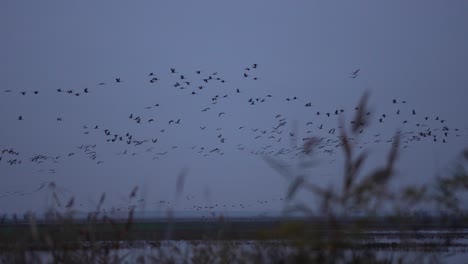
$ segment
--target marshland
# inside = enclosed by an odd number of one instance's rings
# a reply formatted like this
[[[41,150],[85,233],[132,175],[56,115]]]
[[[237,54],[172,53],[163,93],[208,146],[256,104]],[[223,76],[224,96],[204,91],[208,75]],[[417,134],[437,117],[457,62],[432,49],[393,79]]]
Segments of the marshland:
[[[468,123],[465,117],[468,79],[464,73],[468,59],[466,28],[468,5],[462,2],[417,2],[397,1],[378,3],[374,1],[330,2],[238,1],[231,3],[207,0],[193,2],[111,1],[69,3],[50,1],[6,1],[0,9],[2,41],[0,45],[0,182],[0,263],[465,263],[467,258],[468,212]]]

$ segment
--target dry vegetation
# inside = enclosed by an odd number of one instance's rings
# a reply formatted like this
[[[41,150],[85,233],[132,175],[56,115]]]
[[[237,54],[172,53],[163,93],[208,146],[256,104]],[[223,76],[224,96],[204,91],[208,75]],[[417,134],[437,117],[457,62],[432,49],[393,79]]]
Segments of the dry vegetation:
[[[171,263],[401,263],[416,262],[425,263],[440,262],[441,252],[450,247],[464,249],[466,246],[451,242],[458,236],[464,236],[463,229],[467,219],[460,197],[468,189],[468,149],[462,154],[453,171],[444,176],[437,176],[435,183],[394,190],[389,186],[395,177],[395,167],[399,155],[400,135],[396,133],[384,164],[364,174],[363,169],[369,154],[357,148],[355,144],[359,137],[359,131],[371,124],[366,114],[368,95],[363,95],[351,127],[347,128],[343,125],[345,121],[341,120],[340,132],[341,146],[344,156],[344,169],[339,186],[323,187],[309,180],[313,154],[318,140],[313,138],[304,144],[304,155],[293,170],[281,161],[266,157],[266,161],[277,171],[288,179],[286,215],[291,213],[304,215],[301,219],[284,218],[280,223],[264,226],[233,228],[234,224],[225,219],[217,223],[203,223],[212,226],[211,231],[191,237],[187,231],[179,236],[190,238],[184,241],[166,240],[177,237],[177,229],[186,227],[167,224],[157,227],[147,227],[134,220],[134,208],[130,208],[126,221],[114,219],[101,213],[101,207],[106,198],[103,193],[95,212],[89,214],[86,221],[74,221],[73,198],[66,203],[66,211],[51,209],[48,213],[48,224],[38,223],[33,214],[26,214],[22,220],[2,218],[0,228],[0,263]],[[418,228],[445,229],[452,228],[453,232],[438,232],[444,243],[423,241],[428,234],[418,232]],[[307,192],[321,202],[316,206],[296,199],[299,192]],[[182,193],[185,173],[181,173],[177,182],[177,192]],[[432,215],[417,213],[420,208],[431,208]],[[61,203],[55,194],[55,187],[52,183],[49,187],[57,203]],[[138,191],[136,187],[129,195],[130,200],[135,198]],[[415,251],[414,254],[391,254],[395,252]],[[378,238],[392,238],[389,243]],[[349,212],[360,212],[359,218]],[[379,212],[383,207],[386,212],[384,216]],[[385,231],[392,230],[391,236]]]

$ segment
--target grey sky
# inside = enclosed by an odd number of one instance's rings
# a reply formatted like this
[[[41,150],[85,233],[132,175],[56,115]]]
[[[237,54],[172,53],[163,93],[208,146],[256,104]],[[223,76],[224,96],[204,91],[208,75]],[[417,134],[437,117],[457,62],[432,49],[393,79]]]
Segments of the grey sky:
[[[31,191],[44,182],[55,181],[64,197],[76,196],[83,210],[88,210],[103,191],[108,194],[107,206],[120,206],[133,186],[140,186],[148,202],[146,210],[157,210],[160,200],[174,201],[176,177],[183,168],[189,169],[183,196],[194,197],[181,202],[180,209],[190,208],[195,204],[252,204],[247,210],[279,210],[282,204],[277,199],[285,194],[285,181],[257,155],[249,154],[271,144],[266,138],[256,139],[252,128],[270,129],[278,124],[276,115],[281,114],[288,122],[283,129],[282,142],[273,145],[272,150],[289,147],[287,134],[297,120],[300,136],[328,136],[327,131],[338,124],[337,117],[323,118],[324,113],[342,109],[348,121],[356,103],[365,90],[370,90],[374,124],[363,137],[363,142],[372,141],[375,133],[387,140],[397,129],[416,132],[415,123],[425,123],[424,116],[432,118],[427,123],[433,130],[442,126],[433,119],[438,116],[451,128],[459,128],[460,138],[452,131],[446,144],[425,141],[409,144],[398,162],[400,183],[427,180],[444,167],[467,145],[468,122],[465,116],[468,93],[468,1],[206,1],[7,1],[0,3],[0,119],[2,123],[0,134],[0,150],[12,148],[21,153],[23,164],[10,166],[6,155],[0,163],[0,193],[9,194],[0,199],[0,208],[6,212],[45,209],[47,196],[45,190],[27,195],[11,194],[14,190]],[[341,170],[340,152],[334,155],[320,154],[320,165],[315,169],[316,181],[326,184]],[[130,133],[139,139],[158,139],[157,144],[147,143],[140,147],[128,147],[124,144],[106,143],[104,129],[120,134]],[[196,87],[202,80],[195,70],[201,70],[203,78],[217,71],[226,84],[211,82],[200,92]],[[57,165],[49,162],[38,165],[27,160],[38,154],[61,157]],[[93,161],[76,147],[84,144],[96,144],[97,159]],[[196,145],[207,150],[218,147],[224,155],[203,156],[190,148]],[[173,87],[182,73],[192,82],[190,89],[183,90]],[[382,156],[390,144],[367,144],[376,156]],[[78,97],[55,91],[59,89],[79,91],[88,88],[90,93]],[[156,122],[139,124],[127,118],[131,113]],[[255,63],[259,65],[248,79],[243,77],[244,69]],[[265,98],[267,102],[249,106],[248,98]],[[160,79],[156,84],[148,83],[150,71]],[[392,105],[392,98],[406,100],[408,104]],[[383,112],[389,116],[383,124],[378,124],[378,118]],[[306,134],[308,120],[313,122],[313,133]],[[167,121],[179,118],[182,124],[169,126]],[[170,152],[158,160],[153,160],[157,152]],[[348,78],[355,69],[361,69],[356,79]],[[127,149],[136,156],[117,156]],[[211,105],[211,97],[220,95],[217,105]],[[371,165],[377,165],[382,158],[373,156]],[[258,204],[257,200],[270,200],[269,206]],[[81,129],[85,125],[91,128],[99,124],[99,130]],[[217,136],[221,132],[226,141],[221,144]],[[284,100],[295,96],[300,98],[292,103]],[[170,73],[171,66],[180,73],[176,76]],[[158,108],[144,109],[157,103],[161,104]],[[418,112],[416,116],[411,115],[412,108]],[[279,158],[292,162],[286,155]],[[118,76],[124,82],[114,83]],[[327,129],[317,130],[321,123]],[[244,126],[246,131],[239,131],[238,126]],[[394,115],[401,108],[401,116]],[[209,106],[209,112],[200,111]],[[67,157],[72,151],[77,155]]]

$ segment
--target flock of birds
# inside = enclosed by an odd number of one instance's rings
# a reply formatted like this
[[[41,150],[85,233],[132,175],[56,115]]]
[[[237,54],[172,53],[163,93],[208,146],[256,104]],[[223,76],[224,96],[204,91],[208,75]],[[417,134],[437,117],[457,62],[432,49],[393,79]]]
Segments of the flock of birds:
[[[81,143],[67,153],[39,154],[31,156],[24,155],[13,146],[0,144],[0,166],[20,166],[26,163],[33,163],[41,166],[38,171],[46,173],[57,173],[53,165],[65,159],[72,159],[79,154],[100,166],[104,165],[112,154],[119,157],[147,155],[154,160],[160,160],[179,150],[191,151],[203,157],[222,156],[233,151],[247,152],[253,155],[265,155],[295,159],[305,154],[303,143],[313,137],[319,140],[315,151],[330,157],[330,162],[334,162],[341,145],[339,118],[349,112],[351,117],[358,108],[348,109],[338,107],[326,109],[316,109],[312,102],[296,96],[281,97],[270,94],[250,96],[250,90],[239,87],[222,89],[217,87],[225,87],[229,82],[218,72],[209,73],[199,70],[188,73],[181,73],[175,68],[169,68],[167,73],[159,75],[153,72],[146,74],[148,84],[162,87],[161,81],[165,80],[170,83],[169,89],[181,90],[181,96],[202,96],[206,104],[198,108],[191,109],[193,113],[199,112],[200,122],[197,127],[186,127],[184,116],[176,115],[169,117],[156,118],[152,111],[157,111],[166,104],[162,101],[149,105],[143,106],[139,114],[130,111],[127,116],[121,119],[130,121],[127,126],[140,126],[136,129],[149,129],[159,132],[149,139],[130,132],[125,126],[111,129],[102,124],[94,124],[84,123],[80,132],[89,137],[88,143]],[[373,129],[388,123],[401,125],[401,136],[402,148],[407,148],[412,144],[419,142],[447,143],[451,138],[467,136],[467,128],[452,127],[447,120],[437,115],[422,114],[419,110],[411,108],[406,101],[394,98],[389,100],[387,109],[392,109],[384,113],[368,112],[364,114],[376,118],[374,126],[365,128],[359,131],[365,140],[357,143],[360,148],[367,144],[388,143],[393,142],[393,135],[386,135]],[[253,126],[245,124],[238,124],[235,129],[223,127],[224,121],[219,126],[215,120],[229,119],[230,113],[223,108],[226,102],[235,102],[236,107],[259,107],[272,101],[292,104],[305,108],[310,119],[298,124],[294,121],[296,117],[289,117],[283,113],[274,113],[268,118],[273,121],[267,126]],[[206,134],[202,139],[194,137],[193,141],[198,144],[189,145],[171,144],[162,146],[161,142],[165,134],[172,133],[174,128],[181,126],[189,132],[194,129]],[[93,96],[94,90],[89,88],[73,89],[56,88],[54,93],[76,97]],[[258,64],[253,64],[244,68],[239,77],[245,81],[258,81]],[[4,90],[4,94],[17,94],[21,96],[40,96],[46,92],[37,90],[30,91],[24,90],[20,91]],[[95,88],[126,83],[125,79],[117,77],[111,82],[99,82]],[[121,151],[108,154],[102,146],[106,144],[116,144]],[[19,122],[28,122],[28,115],[20,114],[15,119]],[[360,68],[350,74],[349,78],[354,79],[359,78]],[[66,116],[53,117],[58,123],[67,120]],[[45,186],[41,185],[34,192],[42,190]],[[142,126],[142,124],[156,125],[156,127]],[[300,125],[295,130],[292,125]],[[209,124],[203,120],[212,120]],[[22,192],[23,195],[31,192]]]

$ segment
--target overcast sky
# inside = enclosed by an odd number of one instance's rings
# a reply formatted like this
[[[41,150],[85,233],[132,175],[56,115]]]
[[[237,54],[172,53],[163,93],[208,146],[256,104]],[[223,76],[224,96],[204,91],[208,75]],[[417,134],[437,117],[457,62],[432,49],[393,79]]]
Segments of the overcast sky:
[[[0,121],[0,150],[13,149],[13,153],[3,153],[0,163],[0,207],[2,212],[43,211],[50,202],[47,188],[29,194],[46,183],[55,182],[62,200],[75,196],[79,210],[86,211],[94,207],[102,191],[107,194],[106,208],[124,206],[134,185],[140,187],[139,197],[146,199],[146,210],[154,211],[176,203],[176,180],[181,171],[187,170],[184,191],[178,202],[177,210],[190,210],[194,206],[227,205],[219,210],[271,211],[281,209],[287,182],[263,160],[262,155],[272,156],[283,148],[292,152],[274,156],[291,164],[298,161],[289,139],[315,136],[336,141],[338,133],[330,134],[329,130],[337,127],[339,115],[349,123],[357,102],[365,90],[369,91],[373,125],[361,135],[361,142],[373,153],[369,168],[381,164],[390,145],[387,141],[396,130],[418,133],[429,128],[439,135],[437,143],[431,138],[407,143],[398,162],[398,185],[429,181],[437,172],[446,170],[459,152],[468,146],[468,121],[466,117],[468,93],[468,1],[441,1],[208,1],[6,1],[0,2]],[[317,155],[318,165],[314,168],[312,180],[321,184],[335,183],[342,169],[340,149],[325,146]],[[133,136],[131,140],[150,140],[139,145],[126,144],[126,132]],[[37,154],[49,157],[41,163],[31,161]],[[441,128],[450,127],[449,137],[444,138]],[[273,131],[284,117],[287,124]],[[116,142],[106,142],[117,134]],[[358,68],[357,78],[351,78]],[[168,123],[180,119],[180,124]]]

